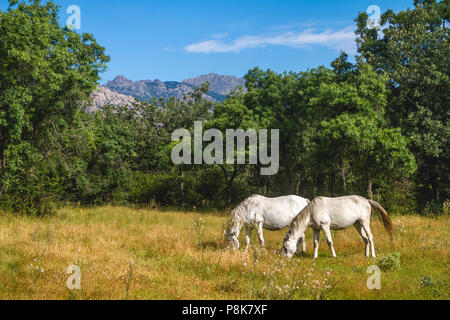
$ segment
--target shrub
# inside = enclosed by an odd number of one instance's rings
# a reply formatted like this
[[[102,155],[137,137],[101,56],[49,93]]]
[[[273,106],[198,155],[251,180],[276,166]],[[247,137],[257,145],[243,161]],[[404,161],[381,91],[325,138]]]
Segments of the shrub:
[[[178,196],[179,190],[178,177],[170,174],[148,174],[136,172],[133,173],[134,181],[130,187],[129,196],[129,201],[132,203],[149,203],[149,201],[153,200],[162,205],[174,205],[178,204]]]
[[[381,196],[379,200],[390,214],[398,214],[402,215],[417,212],[418,208],[417,202],[415,198],[414,191],[415,186],[413,182],[409,180],[401,180],[391,183],[386,183],[379,187],[378,191]]]
[[[445,215],[449,215],[450,213],[450,201],[448,200],[446,200],[443,205],[443,214]]]
[[[391,254],[377,260],[377,264],[383,272],[384,271],[397,271],[401,269],[401,254],[398,252]]]

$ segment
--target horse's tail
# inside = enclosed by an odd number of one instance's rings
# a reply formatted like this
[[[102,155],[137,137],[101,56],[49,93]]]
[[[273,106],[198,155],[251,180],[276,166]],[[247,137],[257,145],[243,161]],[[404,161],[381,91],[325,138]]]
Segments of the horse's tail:
[[[386,210],[377,202],[372,200],[368,200],[368,201],[371,206],[372,210],[376,211],[379,215],[381,218],[384,226],[391,240],[392,240],[393,226],[393,224]]]

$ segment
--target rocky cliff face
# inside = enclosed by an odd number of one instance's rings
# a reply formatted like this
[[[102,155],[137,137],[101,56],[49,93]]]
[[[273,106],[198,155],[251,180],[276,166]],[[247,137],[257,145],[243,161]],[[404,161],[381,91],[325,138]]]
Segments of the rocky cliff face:
[[[135,98],[113,91],[103,86],[99,86],[96,91],[92,93],[91,97],[93,101],[93,105],[90,108],[90,112],[97,110],[102,106],[106,105],[123,106],[121,105],[130,106],[135,102]]]
[[[194,78],[185,80],[181,82],[171,81],[163,82],[159,80],[154,80],[132,81],[122,76],[118,76],[112,81],[110,81],[104,86],[113,91],[126,95],[134,97],[140,100],[149,100],[153,98],[162,98],[167,99],[171,97],[182,99],[186,94],[190,92],[196,87],[208,82],[210,83],[210,89],[209,97],[213,100],[218,101],[222,101],[225,97],[229,93],[238,86],[246,84],[244,79],[231,76],[225,76],[214,74],[210,74]]]
[[[163,82],[159,80],[147,80],[134,82],[122,76],[118,76],[113,81],[109,81],[105,86],[109,89],[122,94],[134,97],[138,99],[147,101],[153,98],[162,98],[167,99],[170,97],[175,97],[181,100],[186,92],[192,91],[193,87],[191,85],[174,82]]]
[[[210,84],[210,90],[215,93],[221,95],[225,96],[231,93],[236,87],[240,86],[245,87],[245,81],[243,78],[239,78],[232,76],[219,75],[217,74],[211,73],[207,75],[203,75],[198,77],[185,80],[182,82],[191,85],[195,87],[200,86],[208,81]]]
[[[94,103],[91,111],[95,110],[104,105],[109,104],[117,106],[122,105],[131,105],[136,99],[145,101],[149,101],[153,98],[157,99],[162,98],[167,99],[171,97],[182,99],[188,93],[193,91],[195,87],[200,86],[206,82],[210,82],[210,92],[206,98],[215,101],[221,101],[232,91],[239,86],[245,86],[245,79],[232,76],[225,76],[212,73],[194,78],[188,79],[181,82],[171,81],[163,82],[159,80],[151,80],[133,81],[121,75],[117,76],[114,80],[110,81],[104,86],[100,86],[92,95]]]

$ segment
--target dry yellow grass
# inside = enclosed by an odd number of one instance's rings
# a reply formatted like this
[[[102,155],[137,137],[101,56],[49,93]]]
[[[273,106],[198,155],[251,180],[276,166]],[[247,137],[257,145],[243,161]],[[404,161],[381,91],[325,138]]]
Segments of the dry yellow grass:
[[[401,254],[401,270],[382,272],[382,290],[369,290],[366,285],[368,266],[377,263],[376,259],[365,259],[362,241],[354,229],[333,233],[338,259],[331,258],[328,247],[322,236],[319,261],[312,260],[312,231],[307,232],[308,255],[288,260],[278,254],[285,231],[265,233],[268,250],[262,250],[257,246],[256,236],[252,238],[252,249],[248,252],[227,250],[224,245],[223,228],[227,219],[226,215],[141,210],[119,207],[100,207],[91,209],[71,208],[61,209],[56,216],[40,218],[26,217],[0,213],[0,299],[125,299],[128,294],[128,299],[449,299],[449,265],[448,246],[450,226],[448,215],[434,219],[416,216],[392,218],[396,226],[395,240],[391,243],[380,221],[373,221],[372,225],[378,257],[382,257],[397,252]],[[69,290],[66,285],[67,278],[66,269],[71,265],[80,266],[82,274],[81,290]]]

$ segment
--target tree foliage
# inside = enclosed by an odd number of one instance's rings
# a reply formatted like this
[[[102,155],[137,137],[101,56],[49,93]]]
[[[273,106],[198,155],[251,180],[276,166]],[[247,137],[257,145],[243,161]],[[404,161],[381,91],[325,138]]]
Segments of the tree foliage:
[[[359,52],[356,63],[352,63],[344,51],[328,67],[322,66],[306,71],[280,73],[255,67],[246,74],[246,88],[238,89],[219,104],[204,98],[210,87],[206,83],[181,99],[153,100],[126,107],[105,106],[90,114],[84,110],[109,59],[92,35],[76,33],[58,25],[58,7],[51,2],[29,1],[10,1],[9,10],[0,14],[0,208],[27,213],[43,213],[53,211],[55,203],[68,201],[88,205],[107,203],[193,207],[209,209],[227,207],[254,193],[270,196],[297,194],[307,197],[359,194],[382,201],[388,209],[403,213],[428,206],[437,211],[448,198],[449,84],[448,6],[446,1],[416,1],[413,9],[395,13],[388,11],[382,16],[382,30],[367,28],[367,13],[360,14],[356,20]],[[202,121],[204,130],[216,128],[226,137],[226,129],[280,129],[280,170],[276,176],[261,176],[260,165],[217,164],[213,165],[173,165],[170,152],[177,143],[171,141],[172,131],[185,127],[193,137],[195,121]],[[244,151],[248,163],[250,152],[248,146]]]
[[[389,78],[388,84],[389,92],[388,119],[393,125],[401,128],[403,134],[409,138],[409,146],[418,161],[419,169],[416,179],[417,192],[423,207],[427,204],[442,204],[449,196],[449,173],[447,164],[449,157],[449,139],[450,127],[449,120],[450,90],[450,73],[449,58],[450,54],[449,33],[449,10],[448,1],[424,0],[415,0],[414,8],[396,13],[390,10],[383,14],[381,32],[367,27],[367,13],[360,14],[357,19],[358,50],[361,59],[365,60],[377,70],[388,74]]]
[[[104,54],[104,48],[100,46],[90,34],[80,35],[66,28],[62,28],[58,22],[58,8],[50,1],[44,5],[38,0],[29,3],[10,0],[9,10],[0,13],[0,154],[2,159],[0,170],[1,181],[0,192],[20,192],[21,187],[13,177],[18,177],[25,171],[30,171],[30,176],[34,176],[33,167],[43,157],[41,152],[45,147],[45,143],[40,144],[50,128],[65,126],[72,120],[75,113],[88,99],[99,79],[99,73],[105,69],[105,64],[110,58]],[[35,180],[40,180],[37,175]]]

